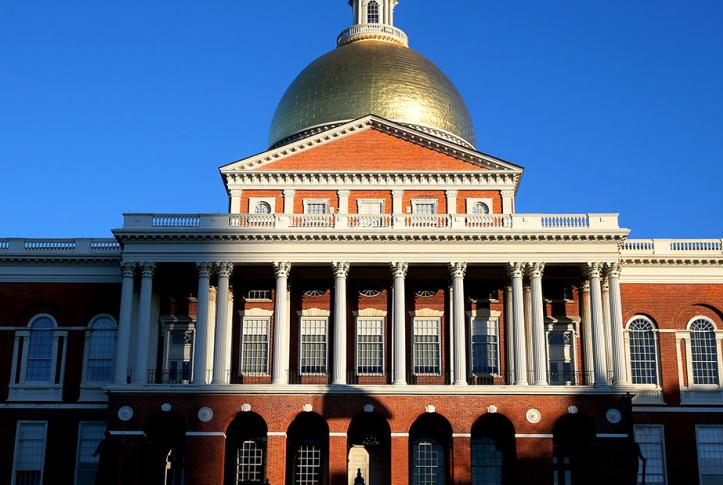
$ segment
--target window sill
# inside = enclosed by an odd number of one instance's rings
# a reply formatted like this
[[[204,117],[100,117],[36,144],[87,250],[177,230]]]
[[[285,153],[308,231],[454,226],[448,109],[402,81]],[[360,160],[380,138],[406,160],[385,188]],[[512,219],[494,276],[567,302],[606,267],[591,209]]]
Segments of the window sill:
[[[108,398],[106,394],[101,387],[81,386],[79,397],[79,402],[107,402]]]
[[[723,390],[718,386],[705,386],[697,387],[697,386],[681,390],[681,404],[706,405],[704,404],[718,405],[723,404]]]
[[[636,393],[632,400],[633,405],[642,405],[665,404],[663,393],[661,389],[655,386],[640,386],[639,390]]]
[[[11,385],[9,390],[8,401],[34,401],[47,402],[62,401],[62,394],[63,390],[61,385],[45,386]]]

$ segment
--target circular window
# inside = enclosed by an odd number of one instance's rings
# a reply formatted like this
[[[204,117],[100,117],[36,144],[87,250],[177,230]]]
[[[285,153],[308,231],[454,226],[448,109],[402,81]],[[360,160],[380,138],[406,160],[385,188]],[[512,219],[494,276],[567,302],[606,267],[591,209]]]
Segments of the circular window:
[[[488,214],[490,213],[490,209],[488,205],[486,203],[482,202],[477,202],[473,207],[472,213],[477,214]]]
[[[256,204],[254,211],[255,214],[271,214],[272,210],[270,204],[262,201]]]

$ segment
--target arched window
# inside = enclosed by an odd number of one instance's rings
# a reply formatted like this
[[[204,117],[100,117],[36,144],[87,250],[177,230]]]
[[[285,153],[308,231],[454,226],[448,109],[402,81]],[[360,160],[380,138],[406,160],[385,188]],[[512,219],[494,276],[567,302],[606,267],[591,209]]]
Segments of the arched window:
[[[410,430],[410,476],[412,485],[445,485],[449,483],[449,454],[452,434],[451,427],[446,419],[435,413],[428,413],[419,417],[412,426]]]
[[[513,475],[516,469],[515,456],[515,431],[511,422],[503,416],[497,413],[489,414],[480,417],[472,427],[471,442],[472,485],[500,485],[514,482]]]
[[[375,24],[380,22],[380,9],[379,5],[377,1],[372,0],[367,7],[367,23],[371,24]]]
[[[267,436],[268,430],[263,418],[254,413],[240,413],[234,420],[227,430],[226,451],[226,476],[225,485],[262,485],[266,478],[266,458]]]
[[[55,321],[50,316],[38,316],[30,324],[30,336],[26,363],[25,376],[25,381],[33,383],[49,383],[54,380],[53,370],[54,366],[54,331],[56,327]]]
[[[698,384],[719,385],[718,357],[717,344],[715,332],[715,327],[712,322],[704,318],[696,318],[689,324],[691,352],[691,360],[693,380],[693,384]]]
[[[86,383],[101,384],[112,382],[113,377],[113,371],[117,334],[117,328],[116,323],[110,316],[99,316],[94,319],[89,326],[89,330],[86,371]]]
[[[628,325],[628,329],[631,371],[632,381],[635,384],[649,384],[658,385],[658,356],[656,338],[656,327],[650,320],[641,316],[633,318]]]
[[[257,214],[271,214],[272,210],[271,205],[268,203],[263,201],[258,203],[257,203],[254,209],[254,213]]]
[[[480,215],[488,214],[490,213],[490,209],[488,205],[486,203],[482,202],[476,202],[473,207],[472,210],[473,214]]]

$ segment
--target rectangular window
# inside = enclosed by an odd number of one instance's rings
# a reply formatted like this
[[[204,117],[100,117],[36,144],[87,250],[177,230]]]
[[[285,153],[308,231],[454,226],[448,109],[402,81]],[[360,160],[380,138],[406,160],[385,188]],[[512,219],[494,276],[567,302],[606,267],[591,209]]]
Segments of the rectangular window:
[[[383,360],[384,362],[383,339],[384,318],[357,318],[357,375],[383,375],[384,371]]]
[[[242,324],[241,371],[242,375],[268,375],[268,370],[269,328],[270,318],[244,317]]]
[[[271,290],[249,290],[247,294],[247,300],[263,300],[267,301],[271,300]]]
[[[300,370],[301,374],[312,375],[325,375],[327,372],[327,326],[328,320],[325,318],[302,318],[301,323],[301,337]]]
[[[17,427],[13,473],[13,485],[40,485],[42,482],[44,465],[46,441],[47,422],[18,422]]]
[[[322,482],[321,467],[321,447],[315,443],[306,443],[300,445],[297,451],[295,476],[297,485],[320,485]]]
[[[423,201],[413,201],[413,213],[419,215],[433,215],[437,213],[437,202],[433,200],[427,200]]]
[[[317,200],[305,200],[304,202],[305,214],[318,215],[327,214],[329,205],[327,201]]]
[[[76,480],[75,485],[94,485],[96,482],[96,476],[99,460],[99,456],[94,455],[100,443],[104,438],[104,434],[107,428],[106,423],[102,422],[81,422],[79,425],[78,440],[78,446],[76,466]]]
[[[257,442],[252,440],[248,440],[243,442],[237,450],[237,464],[236,471],[237,479],[235,483],[239,484],[252,483],[262,483],[264,476],[264,452]]]
[[[548,333],[549,377],[550,384],[557,385],[574,385],[575,381],[573,347],[574,349],[574,333],[571,331],[553,331]]]
[[[441,343],[440,333],[441,318],[415,318],[413,324],[413,355],[414,371],[415,375],[440,375],[441,371],[440,355]]]
[[[663,425],[634,425],[634,431],[635,440],[639,444],[642,455],[646,459],[645,466],[645,484],[666,484],[664,441]],[[639,485],[643,483],[643,462],[641,459],[639,464],[638,481]]]
[[[194,330],[189,328],[175,328],[168,331],[168,339],[167,364],[166,371],[168,375],[164,377],[164,383],[185,383],[190,382],[192,373],[192,363],[194,334]]]
[[[493,319],[475,318],[472,323],[471,336],[472,358],[472,370],[475,375],[489,375],[498,373],[498,341],[497,320]]]
[[[697,426],[696,431],[700,485],[717,485],[723,483],[723,426]]]

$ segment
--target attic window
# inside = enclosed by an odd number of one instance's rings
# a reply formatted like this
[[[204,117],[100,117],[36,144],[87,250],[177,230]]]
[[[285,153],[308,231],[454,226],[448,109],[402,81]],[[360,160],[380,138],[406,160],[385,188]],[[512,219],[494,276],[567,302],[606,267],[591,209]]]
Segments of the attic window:
[[[372,1],[368,4],[367,11],[367,23],[372,24],[376,24],[380,22],[379,15],[379,5],[376,1]]]

